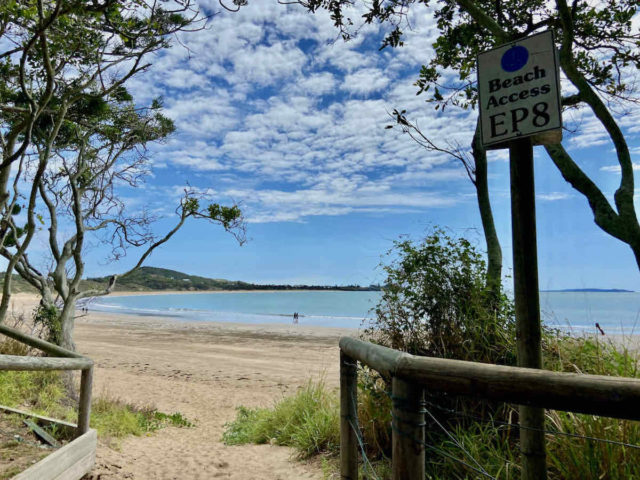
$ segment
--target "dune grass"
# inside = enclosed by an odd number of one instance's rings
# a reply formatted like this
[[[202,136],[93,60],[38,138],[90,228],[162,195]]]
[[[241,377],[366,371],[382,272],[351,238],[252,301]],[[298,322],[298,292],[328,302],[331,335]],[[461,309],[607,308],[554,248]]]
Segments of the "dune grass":
[[[283,399],[270,408],[254,408],[238,407],[236,421],[226,425],[222,440],[229,445],[252,443],[262,444],[268,443],[295,447],[300,458],[307,458],[318,453],[334,453],[339,450],[339,406],[336,394],[328,390],[325,383],[321,380],[317,382],[310,381],[294,395]]]
[[[77,420],[77,405],[68,399],[61,372],[27,372],[7,371],[0,373],[0,404],[10,407],[24,409],[36,414],[73,422]],[[117,440],[130,435],[141,436],[167,426],[190,427],[194,425],[180,413],[167,414],[159,411],[154,406],[139,406],[128,403],[107,394],[93,398],[90,424],[103,440]]]
[[[323,468],[326,478],[334,478],[338,463],[331,458],[339,455],[339,403],[337,391],[327,388],[323,381],[309,382],[293,395],[282,399],[269,408],[238,408],[236,419],[225,426],[223,441],[230,445],[249,443],[269,443],[294,447],[300,459],[320,454],[324,455]],[[560,432],[569,435],[547,434],[547,455],[550,480],[600,478],[616,480],[640,478],[640,450],[612,443],[605,443],[577,437],[591,437],[640,446],[640,423],[595,416],[552,411],[546,413],[546,429],[551,432]],[[517,408],[508,404],[499,415],[471,418],[445,417],[449,431],[471,456],[491,475],[500,480],[515,480],[521,477],[517,426],[504,423],[517,424]],[[578,371],[592,374],[639,377],[637,354],[625,348],[590,338],[578,338],[557,335],[546,338],[545,366],[556,371]],[[359,372],[358,399],[358,413],[366,451],[375,471],[373,476],[369,465],[361,464],[362,478],[389,478],[389,463],[391,440],[391,406],[386,384],[373,372],[362,368]],[[430,452],[427,470],[429,479],[465,479],[486,478],[450,458]],[[470,464],[476,465],[450,438],[434,429],[427,433],[430,445]],[[426,405],[434,415],[438,415],[438,409]]]

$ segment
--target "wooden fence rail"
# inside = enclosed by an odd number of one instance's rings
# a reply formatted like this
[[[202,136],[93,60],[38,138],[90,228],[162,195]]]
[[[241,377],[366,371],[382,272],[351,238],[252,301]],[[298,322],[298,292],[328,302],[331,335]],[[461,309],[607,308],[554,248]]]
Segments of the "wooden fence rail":
[[[405,424],[395,424],[393,432],[392,471],[394,480],[424,480],[424,448],[416,439],[424,439],[424,412],[421,400],[425,389],[537,407],[640,421],[640,380],[636,379],[557,372],[429,357],[419,357],[349,337],[344,337],[340,339],[341,359],[341,406],[352,404],[347,410],[341,409],[341,453],[350,457],[341,459],[342,480],[357,480],[357,458],[350,458],[353,451],[357,453],[356,436],[346,430],[356,417],[357,380],[344,381],[343,377],[348,371],[343,364],[355,370],[356,360],[393,379],[394,418]]]
[[[80,393],[78,407],[78,420],[76,428],[76,437],[79,437],[89,431],[89,423],[91,403],[93,370],[93,360],[71,351],[6,326],[0,324],[0,333],[53,356],[51,357],[43,357],[0,355],[0,371],[6,370],[29,371],[72,370],[81,370]]]

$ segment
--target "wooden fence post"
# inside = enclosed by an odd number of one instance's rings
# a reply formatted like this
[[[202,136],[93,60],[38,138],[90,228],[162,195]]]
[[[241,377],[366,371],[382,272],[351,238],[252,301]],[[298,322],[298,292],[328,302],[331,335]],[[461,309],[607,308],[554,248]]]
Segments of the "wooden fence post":
[[[392,383],[392,398],[393,402],[392,419],[392,480],[425,480],[425,454],[424,389],[418,384],[407,381],[393,376]]]
[[[530,138],[514,140],[509,147],[510,161],[512,219],[512,233],[517,352],[518,367],[542,369],[541,338],[541,328],[539,302],[534,175],[533,154],[532,142]],[[520,447],[522,455],[522,480],[543,480],[547,479],[544,428],[544,410],[527,406],[519,406],[519,415],[520,431]]]
[[[89,431],[90,421],[91,402],[92,392],[92,388],[93,366],[82,370],[81,375],[80,393],[78,413],[78,423],[76,435],[78,437]]]
[[[340,450],[341,480],[358,480],[358,454],[356,433],[353,429],[354,425],[357,429],[357,366],[356,361],[340,350],[340,413],[341,417],[340,428]]]

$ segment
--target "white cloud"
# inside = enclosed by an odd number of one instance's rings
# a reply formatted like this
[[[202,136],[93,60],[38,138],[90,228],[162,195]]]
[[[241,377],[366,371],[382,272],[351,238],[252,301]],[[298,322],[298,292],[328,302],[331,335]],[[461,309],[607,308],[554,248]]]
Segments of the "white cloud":
[[[604,166],[599,169],[602,171],[620,173],[621,171],[621,166],[619,165],[611,165],[607,166]],[[633,170],[640,170],[640,164],[638,163],[633,163],[632,166]]]
[[[572,197],[568,194],[563,192],[550,192],[548,193],[540,193],[536,194],[536,198],[539,200],[546,201],[551,201],[564,200]]]
[[[382,90],[389,85],[391,78],[380,69],[372,68],[367,68],[365,69],[361,69],[349,74],[344,77],[344,82],[341,87],[344,90],[348,92],[363,95],[367,95]]]

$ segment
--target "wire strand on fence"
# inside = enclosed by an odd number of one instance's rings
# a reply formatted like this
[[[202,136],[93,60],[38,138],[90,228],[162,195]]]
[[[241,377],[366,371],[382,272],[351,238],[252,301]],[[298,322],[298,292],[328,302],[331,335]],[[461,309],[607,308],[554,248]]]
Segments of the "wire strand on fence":
[[[458,447],[468,458],[470,458],[483,473],[490,477],[490,476],[482,466],[468,450],[463,447],[458,441],[435,417],[425,406],[425,411],[432,419],[442,430]]]
[[[398,420],[393,411],[391,412],[392,422],[392,429],[398,433],[427,448],[451,459],[493,480],[496,478],[489,474],[477,460],[457,440],[433,415],[426,407],[424,401],[422,404],[421,413],[427,413],[436,423],[456,446],[468,457],[475,463],[475,467],[447,452],[436,447],[428,444],[423,440],[415,438],[401,431],[397,428]],[[405,410],[404,406],[407,404],[407,399],[401,398],[394,395],[385,390],[386,395],[390,398],[395,409],[401,410]],[[423,428],[426,424],[424,421],[417,425]]]
[[[420,439],[418,439],[397,428],[394,421],[395,418],[392,414],[392,430],[399,435],[403,436],[424,447],[435,452],[456,462],[459,463],[475,472],[485,476],[493,480],[498,480],[489,474],[485,471],[471,465],[449,453],[432,445],[431,445]]]
[[[379,480],[373,467],[366,453],[364,441],[357,413],[357,400],[352,392],[349,396],[353,405],[353,409],[356,414],[354,419],[347,415],[347,419],[350,425],[356,436],[356,439],[360,449],[363,460],[366,466],[368,466],[371,472],[372,478],[375,480]],[[354,425],[353,420],[355,419],[356,425]]]
[[[423,400],[422,404],[421,413],[427,413],[431,418],[460,450],[476,464],[477,468],[473,467],[450,454],[446,455],[462,464],[484,475],[489,478],[494,478],[474,457],[468,450],[464,448],[447,428],[438,421],[435,417],[426,407],[426,400]],[[403,410],[403,406],[407,404],[407,399],[398,397],[385,390],[386,395],[387,395],[396,409]],[[437,450],[442,454],[444,451],[432,446],[428,446],[433,450]],[[426,446],[425,442],[418,439],[414,439],[415,442],[421,442]],[[395,419],[392,409],[390,418]],[[419,426],[424,427],[427,423],[423,422]]]
[[[556,430],[540,429],[534,427],[522,426],[518,424],[492,419],[488,419],[440,406],[432,402],[426,401],[427,404],[444,412],[471,419],[491,424],[511,427],[525,430],[538,431],[546,434],[564,436],[572,438],[576,438],[608,444],[636,449],[640,450],[640,445],[632,444],[603,438],[588,436]]]

